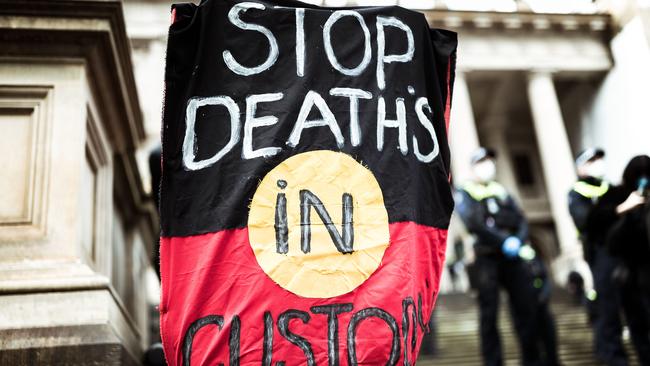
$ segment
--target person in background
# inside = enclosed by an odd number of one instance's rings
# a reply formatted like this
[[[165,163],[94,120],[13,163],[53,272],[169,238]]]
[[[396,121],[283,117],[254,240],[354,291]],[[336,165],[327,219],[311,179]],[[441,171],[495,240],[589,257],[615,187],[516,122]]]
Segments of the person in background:
[[[534,289],[536,296],[535,302],[533,303],[536,313],[538,336],[538,341],[542,354],[543,365],[548,366],[556,366],[560,365],[557,346],[557,332],[554,317],[550,308],[550,301],[552,289],[552,285],[546,265],[541,257],[533,247],[526,245],[520,249],[519,255],[526,263],[532,276],[532,281],[531,285]]]
[[[535,311],[536,295],[531,284],[532,278],[526,265],[519,255],[520,251],[528,237],[528,224],[517,204],[504,187],[495,181],[496,171],[495,161],[496,155],[492,150],[480,148],[473,155],[471,160],[473,180],[466,183],[455,195],[457,211],[468,231],[476,237],[475,245],[478,297],[480,316],[480,329],[481,349],[484,362],[487,366],[496,366],[503,365],[503,357],[497,323],[499,300],[499,291],[502,286],[508,293],[513,322],[520,345],[523,365],[539,365],[540,361],[538,348]]]
[[[649,234],[650,207],[648,203],[650,171],[650,156],[637,156],[631,160],[625,169],[623,175],[622,185],[616,188],[618,201],[615,201],[618,219],[609,232],[607,239],[607,244],[611,254],[622,260],[615,272],[614,279],[620,287],[621,303],[630,332],[631,337],[641,365],[650,366],[650,241]]]
[[[158,213],[160,209],[160,183],[162,175],[161,146],[157,145],[150,153],[149,158],[149,167],[151,179],[151,184],[152,196]],[[160,242],[158,236],[153,246],[153,253],[152,262],[159,279],[160,279]]]
[[[596,310],[594,325],[594,349],[596,357],[601,361],[611,366],[623,366],[628,365],[627,356],[623,348],[622,339],[622,327],[619,313],[620,303],[616,287],[612,279],[614,271],[619,261],[610,255],[605,245],[605,237],[617,218],[616,212],[612,202],[616,195],[610,188],[610,184],[604,179],[605,167],[605,153],[602,149],[591,148],[580,153],[576,160],[578,180],[569,194],[569,210],[579,234],[583,247],[585,259],[589,265],[592,273],[596,292],[595,304]]]
[[[160,183],[162,171],[161,164],[161,146],[157,145],[149,154],[149,166],[151,177],[151,183],[152,195],[157,210],[159,213],[160,193]],[[158,338],[157,341],[148,347],[144,355],[144,360],[143,364],[146,366],[166,366],[166,361],[164,355],[162,344]],[[158,236],[153,244],[153,250],[152,263],[159,280],[160,278],[160,242]]]

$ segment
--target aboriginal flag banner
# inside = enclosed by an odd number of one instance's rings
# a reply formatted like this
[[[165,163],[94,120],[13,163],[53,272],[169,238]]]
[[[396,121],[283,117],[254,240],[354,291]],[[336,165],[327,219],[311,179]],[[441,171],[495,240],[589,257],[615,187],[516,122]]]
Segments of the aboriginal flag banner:
[[[414,365],[434,305],[443,267],[448,225],[453,206],[449,178],[448,120],[455,66],[456,34],[449,31],[430,29],[423,14],[398,7],[323,8],[290,0],[260,1],[209,0],[196,4],[173,5],[167,52],[165,108],[163,126],[163,170],[161,186],[161,270],[162,274],[161,329],[166,358],[170,365]]]

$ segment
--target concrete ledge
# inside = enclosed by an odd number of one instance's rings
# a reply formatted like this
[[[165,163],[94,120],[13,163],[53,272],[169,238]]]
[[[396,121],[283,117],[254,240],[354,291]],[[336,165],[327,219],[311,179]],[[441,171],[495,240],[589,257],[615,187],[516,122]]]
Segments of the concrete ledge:
[[[109,325],[89,325],[87,326],[78,326],[8,330],[0,330],[0,343],[2,347],[0,354],[0,364],[17,366],[46,365],[137,365],[142,363],[135,359],[124,347]]]
[[[83,357],[80,363],[76,363],[73,356],[88,347],[92,347],[93,353],[87,357],[98,357],[104,360],[112,359],[119,353],[116,363],[96,363],[103,365],[122,365],[119,360],[128,358],[135,362],[141,359],[145,341],[124,312],[115,301],[110,291],[104,290],[55,292],[7,295],[0,297],[0,308],[4,309],[0,315],[0,365],[10,365],[93,364]],[[59,363],[61,355],[71,357],[69,362]],[[3,357],[13,357],[11,362],[5,362]],[[42,361],[41,358],[56,357],[56,359]],[[39,357],[39,361],[31,364],[33,357]]]

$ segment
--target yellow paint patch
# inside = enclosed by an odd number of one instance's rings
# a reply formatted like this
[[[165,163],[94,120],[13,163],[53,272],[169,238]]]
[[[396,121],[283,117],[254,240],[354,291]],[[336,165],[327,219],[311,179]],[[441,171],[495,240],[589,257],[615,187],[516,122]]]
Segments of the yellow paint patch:
[[[259,265],[280,286],[300,296],[312,298],[329,298],[350,292],[367,280],[379,266],[389,243],[388,217],[381,189],[373,174],[351,157],[346,154],[323,150],[304,153],[290,157],[268,173],[257,189],[251,205],[248,223],[249,239]],[[331,235],[344,236],[343,213],[344,194],[350,195],[352,204],[351,218],[353,231],[352,252],[347,254],[337,248]],[[286,199],[286,221],[288,249],[283,254],[276,233],[276,216],[283,217],[282,210],[275,212],[279,194],[284,194]],[[301,222],[308,222],[310,229],[309,251],[305,252],[301,246],[306,236],[301,230]],[[311,203],[301,199],[301,191],[307,191],[316,196],[322,205]],[[329,231],[315,205],[321,207],[320,212],[326,211],[332,222]],[[310,220],[306,221],[305,207],[308,207]],[[332,234],[334,227],[337,234]]]

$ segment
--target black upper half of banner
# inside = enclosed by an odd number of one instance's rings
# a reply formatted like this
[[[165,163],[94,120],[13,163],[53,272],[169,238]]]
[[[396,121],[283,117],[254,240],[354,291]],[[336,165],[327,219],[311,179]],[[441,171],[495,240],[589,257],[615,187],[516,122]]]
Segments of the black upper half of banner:
[[[447,228],[453,205],[449,184],[449,153],[445,117],[450,101],[455,69],[456,33],[444,30],[430,30],[423,14],[399,7],[324,8],[289,0],[263,1],[207,0],[198,5],[190,4],[173,5],[175,20],[170,28],[168,41],[163,129],[163,176],[161,184],[161,219],[163,236],[189,236],[246,226],[250,202],[260,181],[272,169],[290,156],[314,150],[331,150],[347,153],[372,171],[381,187],[390,222],[412,222],[440,228]]]

